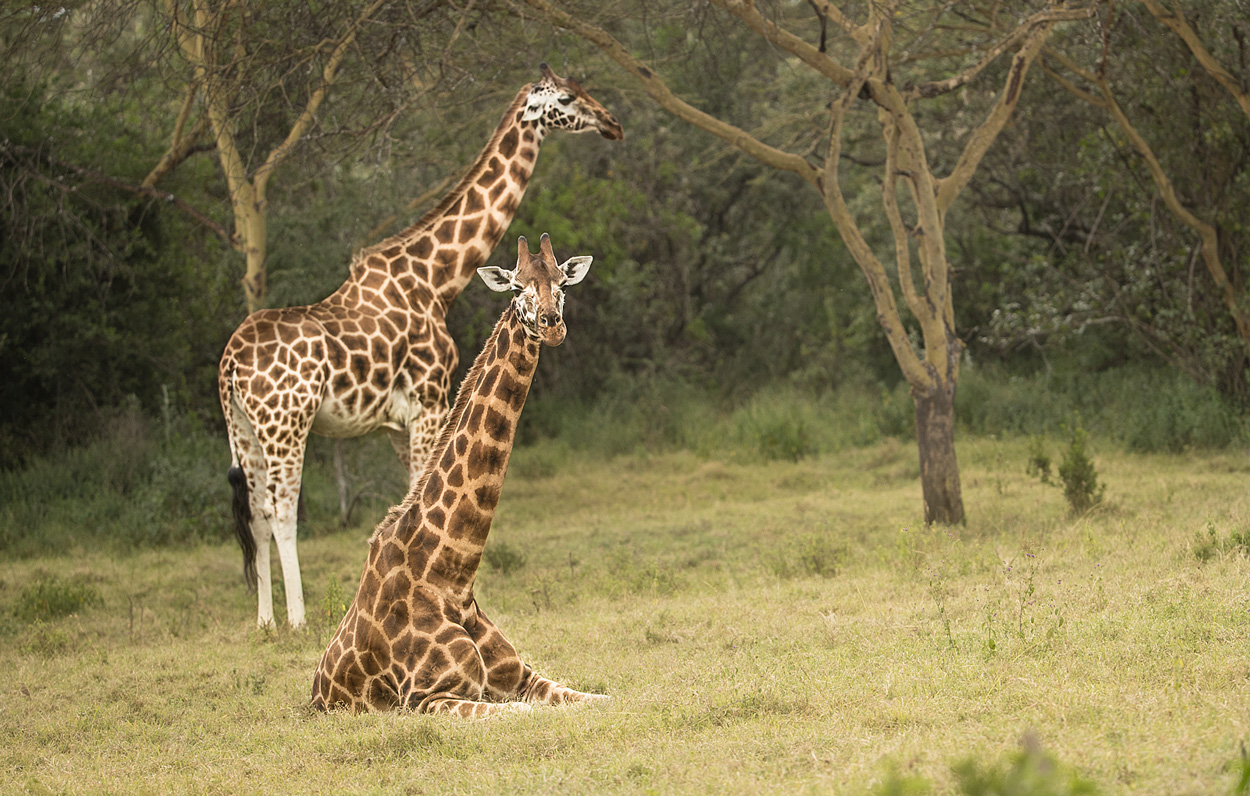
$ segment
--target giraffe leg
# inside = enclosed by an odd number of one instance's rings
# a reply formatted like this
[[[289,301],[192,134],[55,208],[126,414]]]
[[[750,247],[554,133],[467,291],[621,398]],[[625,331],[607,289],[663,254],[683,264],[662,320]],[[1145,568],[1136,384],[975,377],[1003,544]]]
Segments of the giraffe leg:
[[[441,401],[424,405],[424,412],[409,428],[407,441],[408,449],[406,458],[401,452],[401,460],[405,461],[409,469],[410,486],[415,485],[437,440],[448,412],[447,405]],[[393,439],[393,444],[398,445],[398,441]]]
[[[271,470],[270,481],[274,515],[273,533],[282,570],[289,625],[295,629],[303,628],[305,618],[305,610],[297,548],[297,511],[302,467],[287,462],[275,472]]]

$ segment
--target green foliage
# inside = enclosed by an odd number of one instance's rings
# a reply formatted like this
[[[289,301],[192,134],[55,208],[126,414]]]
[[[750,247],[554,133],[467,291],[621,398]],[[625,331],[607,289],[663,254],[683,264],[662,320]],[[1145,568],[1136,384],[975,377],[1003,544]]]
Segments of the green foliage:
[[[1058,468],[1058,476],[1063,485],[1064,494],[1072,513],[1083,514],[1103,500],[1106,485],[1099,483],[1096,468],[1086,452],[1088,433],[1081,427],[1079,415],[1074,420],[1069,444]]]
[[[98,589],[88,583],[71,579],[65,579],[55,576],[45,576],[23,588],[13,609],[16,617],[26,623],[44,622],[79,612],[87,608],[103,605],[103,600]]]
[[[91,431],[100,409],[110,410],[134,395],[148,411],[157,411],[165,388],[181,399],[213,393],[212,375],[231,314],[219,312],[227,285],[215,265],[220,248],[170,207],[150,199],[138,199],[98,181],[75,186],[63,183],[68,164],[83,164],[107,157],[111,175],[137,183],[157,156],[143,147],[160,144],[134,138],[109,103],[75,102],[49,95],[45,86],[6,81],[0,96],[0,118],[5,120],[4,148],[0,152],[0,187],[9,200],[0,205],[0,300],[6,308],[0,322],[0,399],[0,469],[13,467],[34,452],[80,443]]]
[[[82,546],[118,549],[186,544],[221,537],[229,527],[229,490],[224,475],[230,457],[224,440],[207,433],[194,416],[170,416],[161,421],[150,420],[132,403],[127,409],[104,415],[98,435],[88,444],[70,450],[60,457],[37,457],[23,470],[0,471],[0,549],[11,555],[30,555]]]
[[[964,429],[981,434],[1059,435],[1073,413],[1078,413],[1091,433],[1120,441],[1133,451],[1166,453],[1192,449],[1217,449],[1250,444],[1250,417],[1212,389],[1200,386],[1182,374],[1136,365],[1092,371],[1083,370],[1077,360],[1059,362],[1050,374],[1016,375],[999,366],[975,366],[962,369],[956,397],[956,418]]]

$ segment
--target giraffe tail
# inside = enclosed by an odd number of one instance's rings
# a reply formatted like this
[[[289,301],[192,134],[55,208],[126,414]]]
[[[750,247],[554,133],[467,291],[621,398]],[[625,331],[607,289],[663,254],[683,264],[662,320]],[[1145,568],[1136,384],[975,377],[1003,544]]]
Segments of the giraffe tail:
[[[245,581],[249,590],[253,592],[257,591],[257,578],[255,562],[256,554],[256,545],[251,529],[252,516],[249,500],[249,491],[246,476],[241,467],[234,465],[228,471],[227,477],[233,491],[232,510],[234,521],[234,529],[242,549],[244,559],[243,564]]]

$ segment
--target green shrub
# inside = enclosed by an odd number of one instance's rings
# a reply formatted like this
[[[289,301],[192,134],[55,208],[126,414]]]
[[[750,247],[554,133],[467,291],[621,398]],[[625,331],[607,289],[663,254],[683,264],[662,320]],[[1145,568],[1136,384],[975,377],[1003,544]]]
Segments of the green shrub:
[[[953,767],[959,786],[959,792],[968,796],[1073,796],[1099,793],[1094,784],[1055,762],[1052,757],[1043,753],[1034,743],[1026,743],[1026,748],[1012,756],[1005,764],[999,763],[982,766],[974,760],[967,760]]]
[[[1102,502],[1105,490],[1105,484],[1100,484],[1094,464],[1086,452],[1087,432],[1081,427],[1079,415],[1074,422],[1070,442],[1057,472],[1063,484],[1064,495],[1073,513],[1082,514]]]
[[[1200,532],[1196,535],[1193,547],[1194,556],[1199,560],[1204,562],[1220,556],[1235,553],[1245,554],[1250,553],[1250,527],[1231,530],[1225,537],[1220,537],[1213,522],[1208,522],[1204,532]]]

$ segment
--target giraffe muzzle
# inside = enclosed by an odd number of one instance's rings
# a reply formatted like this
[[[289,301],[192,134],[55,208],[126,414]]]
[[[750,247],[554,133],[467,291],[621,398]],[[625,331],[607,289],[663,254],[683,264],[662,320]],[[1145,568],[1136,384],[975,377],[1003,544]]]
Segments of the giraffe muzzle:
[[[539,320],[539,332],[544,344],[550,347],[557,347],[562,344],[566,336],[566,327],[560,316],[553,313],[541,316]]]

